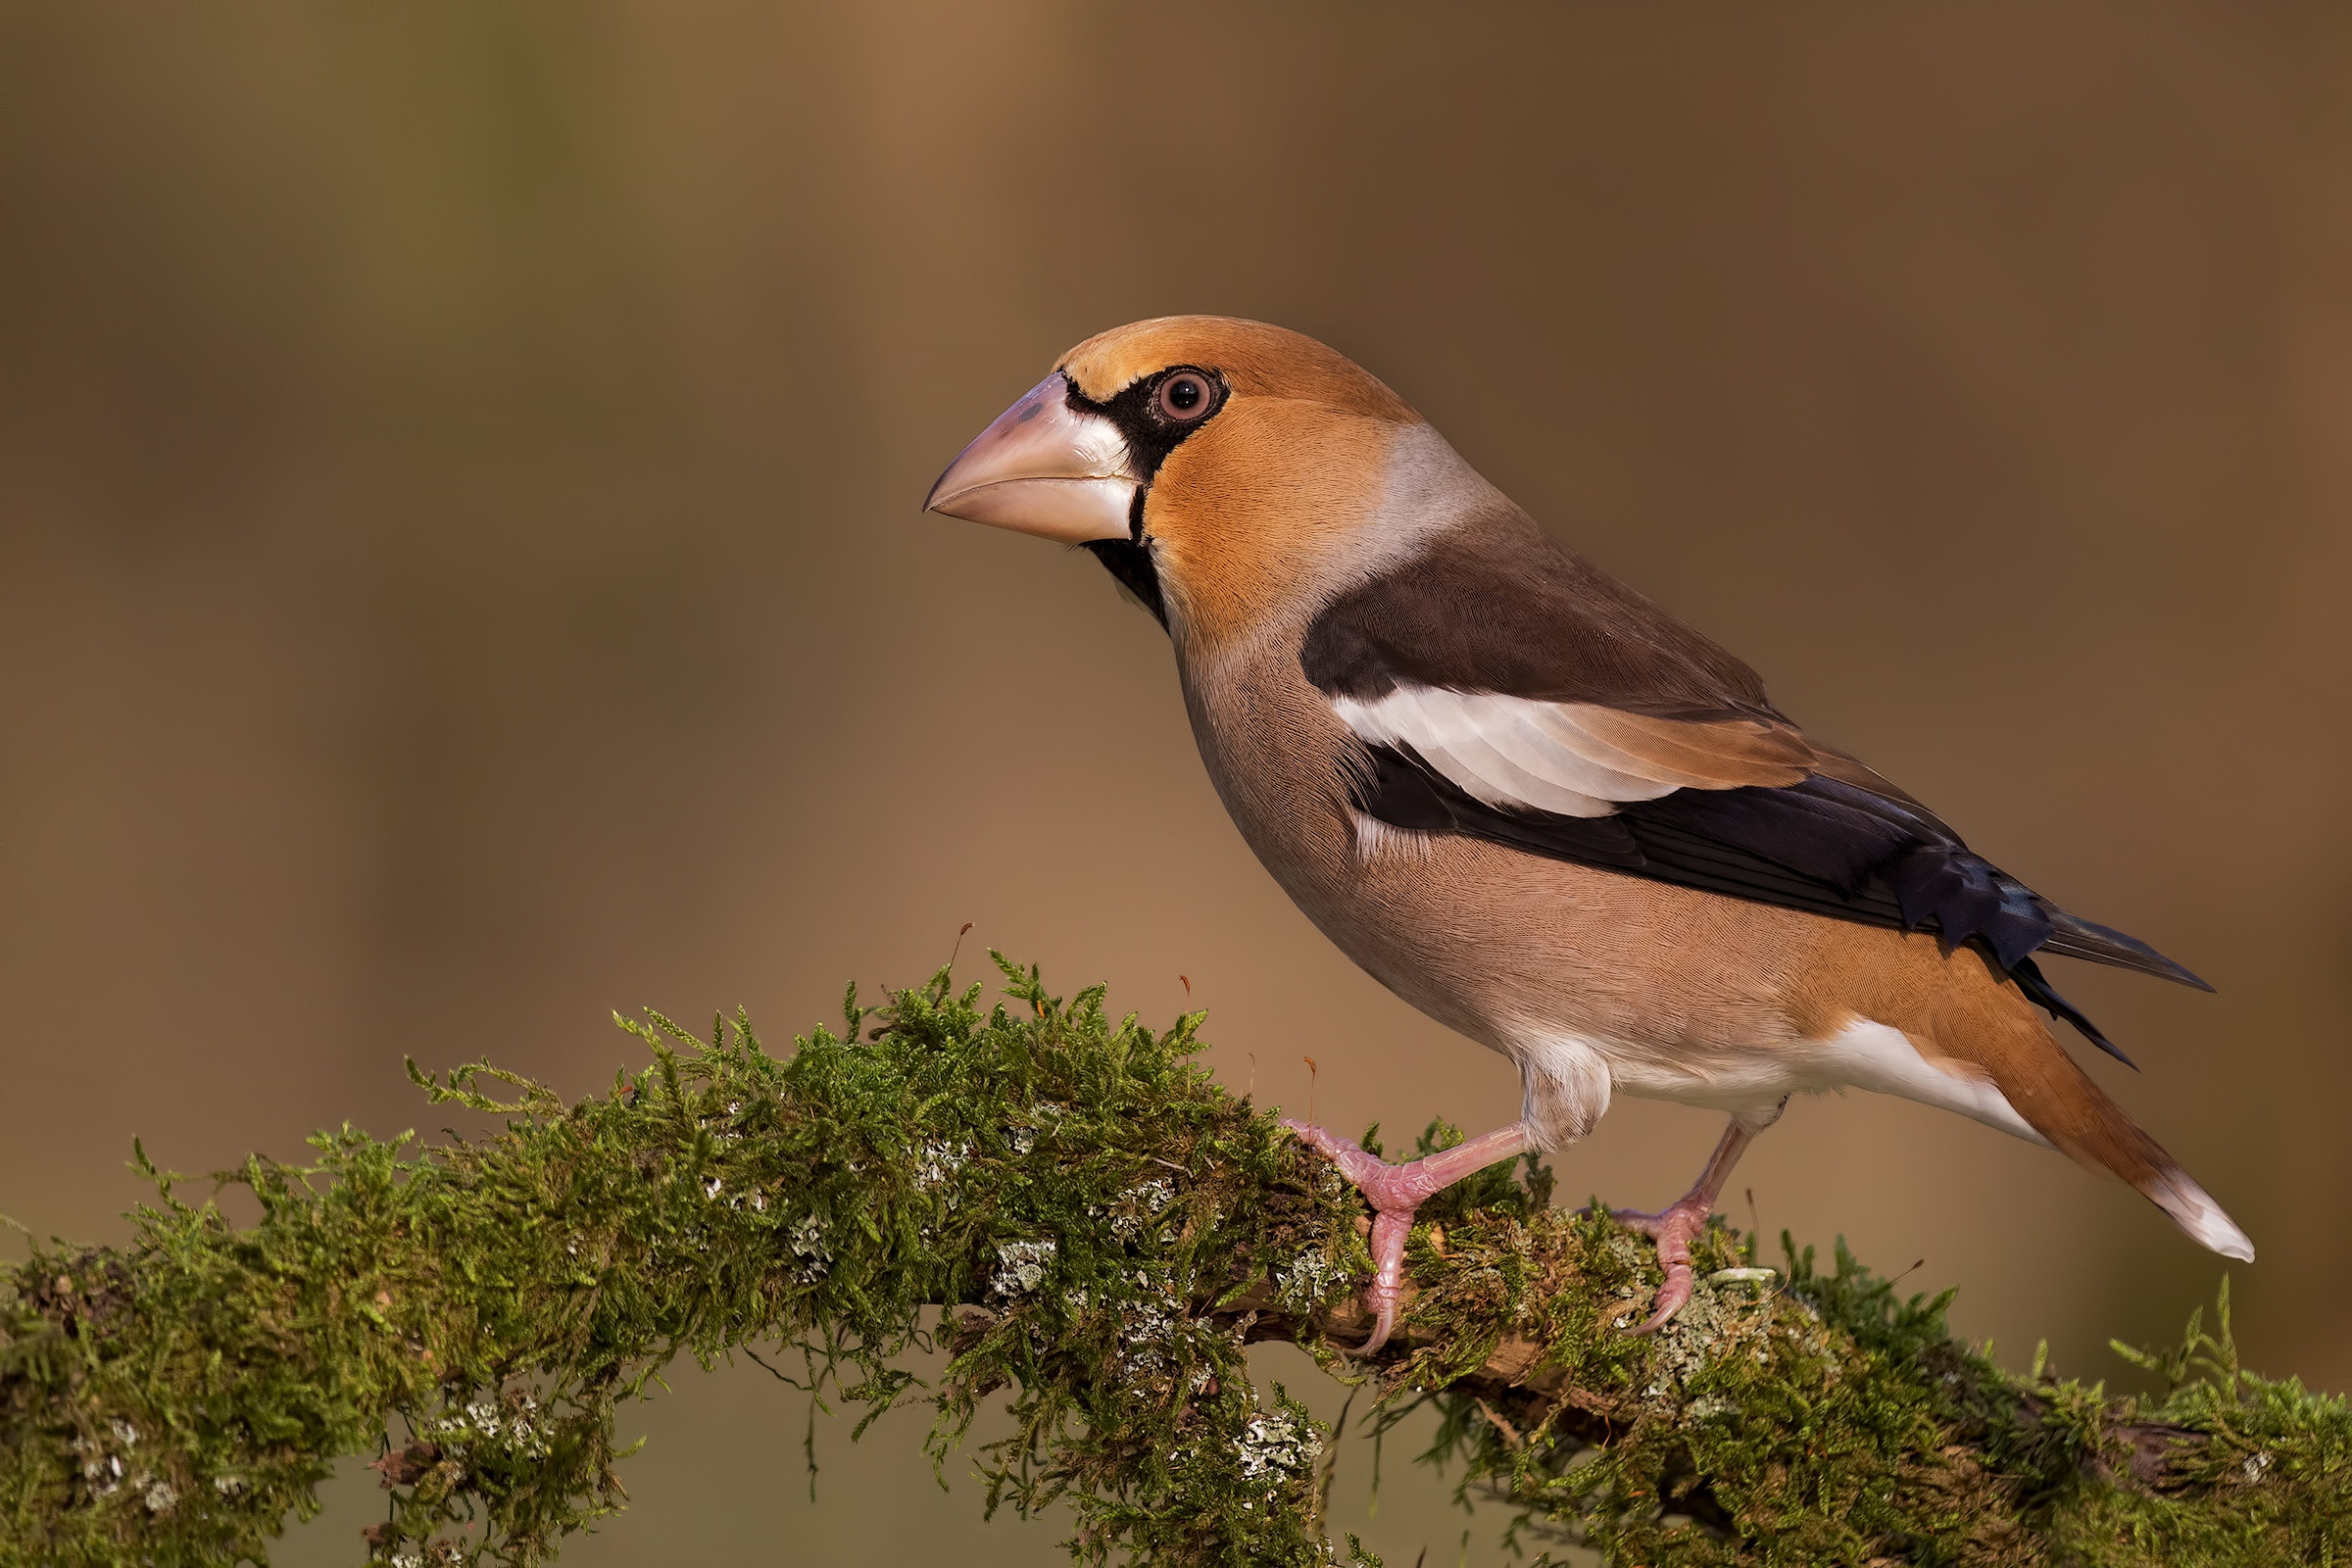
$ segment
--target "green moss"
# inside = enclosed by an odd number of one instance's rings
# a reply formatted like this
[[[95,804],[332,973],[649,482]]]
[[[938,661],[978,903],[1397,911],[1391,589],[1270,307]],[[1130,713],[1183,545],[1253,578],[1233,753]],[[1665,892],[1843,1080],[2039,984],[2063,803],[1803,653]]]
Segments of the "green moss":
[[[1360,1334],[1358,1202],[1331,1169],[1191,1062],[1197,1015],[1162,1033],[1105,1014],[1100,988],[1063,1003],[1009,963],[1004,1004],[931,980],[769,1054],[740,1015],[699,1040],[661,1016],[625,1023],[652,1052],[648,1067],[576,1103],[484,1065],[416,1080],[430,1098],[502,1116],[496,1136],[442,1145],[322,1133],[304,1167],[255,1160],[220,1179],[252,1189],[264,1217],[242,1231],[165,1174],[122,1250],[46,1246],[0,1278],[0,1562],[197,1564],[258,1559],[341,1454],[376,1453],[388,1516],[353,1553],[400,1563],[545,1561],[567,1533],[620,1506],[614,1415],[673,1359],[754,1354],[864,1420],[909,1398],[933,1403],[932,1463],[946,1465],[986,1401],[1008,1402],[1014,1434],[976,1452],[992,1508],[1070,1504],[1085,1561],[1325,1563],[1318,1485],[1326,1432],[1281,1390],[1253,1387],[1243,1354],[1250,1339],[1296,1338],[1337,1376],[1375,1378],[1385,1418],[1433,1399],[1463,1485],[1511,1499],[1525,1539],[1585,1538],[1617,1563],[2329,1561],[2346,1546],[2352,1425],[2342,1402],[2242,1372],[2222,1326],[2147,1363],[2172,1386],[2149,1410],[2082,1386],[2013,1378],[1947,1338],[1940,1300],[1903,1299],[1839,1250],[1830,1272],[1792,1250],[1775,1280],[1705,1283],[1684,1315],[1653,1340],[1625,1336],[1657,1283],[1649,1250],[1597,1211],[1553,1211],[1541,1163],[1491,1172],[1431,1203],[1407,1259],[1419,1289],[1394,1352],[1367,1370],[1324,1337]],[[1697,1249],[1702,1273],[1754,1261],[1740,1237],[1718,1228]],[[943,1340],[954,1355],[930,1387],[904,1369],[905,1351]]]

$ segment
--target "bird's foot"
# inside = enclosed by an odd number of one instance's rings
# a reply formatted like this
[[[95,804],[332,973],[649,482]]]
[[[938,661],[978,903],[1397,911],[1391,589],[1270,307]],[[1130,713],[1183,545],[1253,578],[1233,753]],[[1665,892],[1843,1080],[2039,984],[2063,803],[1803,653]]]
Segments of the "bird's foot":
[[[1649,1318],[1627,1332],[1633,1335],[1651,1335],[1669,1321],[1690,1298],[1695,1284],[1689,1246],[1706,1227],[1712,1207],[1712,1194],[1694,1192],[1657,1214],[1622,1209],[1613,1211],[1613,1217],[1629,1228],[1655,1240],[1657,1257],[1664,1276]]]
[[[1332,1160],[1376,1211],[1369,1242],[1375,1274],[1365,1299],[1375,1318],[1373,1333],[1357,1353],[1368,1356],[1381,1348],[1391,1336],[1401,1296],[1401,1273],[1406,1241],[1419,1203],[1452,1183],[1499,1160],[1516,1157],[1526,1147],[1523,1131],[1516,1125],[1405,1164],[1391,1164],[1366,1152],[1356,1143],[1310,1124],[1285,1120],[1280,1124]]]

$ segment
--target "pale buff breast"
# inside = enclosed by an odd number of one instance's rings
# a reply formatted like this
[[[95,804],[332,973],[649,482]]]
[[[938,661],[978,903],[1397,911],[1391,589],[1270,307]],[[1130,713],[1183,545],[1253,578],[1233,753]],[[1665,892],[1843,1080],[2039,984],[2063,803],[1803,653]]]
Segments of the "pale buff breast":
[[[1588,1131],[1614,1093],[1667,1099],[1764,1119],[1788,1094],[1854,1085],[1921,1100],[2034,1138],[1975,1059],[1986,1039],[2014,1037],[2056,1050],[2033,1009],[1969,951],[1945,956],[1933,937],[1873,928],[1546,858],[1467,837],[1403,832],[1361,817],[1348,807],[1344,762],[1349,738],[1280,638],[1265,638],[1245,654],[1187,668],[1187,705],[1208,772],[1246,840],[1307,916],[1362,968],[1420,1010],[1517,1061],[1529,1077],[1530,1114],[1560,1142]]]
[[[1248,656],[1186,672],[1188,707],[1207,770],[1244,836],[1288,893],[1333,941],[1383,983],[1428,1013],[1495,1049],[1517,1054],[1534,1036],[1578,1033],[1629,1054],[1770,1044],[1797,1033],[1807,927],[1829,923],[1697,892],[1544,858],[1466,837],[1399,832],[1356,815],[1349,807],[1344,765],[1349,737],[1279,641],[1270,639]]]

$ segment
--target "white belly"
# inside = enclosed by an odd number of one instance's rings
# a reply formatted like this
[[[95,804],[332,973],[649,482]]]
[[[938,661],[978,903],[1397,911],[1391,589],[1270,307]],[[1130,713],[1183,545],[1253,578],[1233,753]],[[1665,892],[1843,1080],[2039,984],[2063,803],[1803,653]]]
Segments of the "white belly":
[[[1612,1093],[1754,1115],[1768,1112],[1789,1095],[1852,1087],[1891,1095],[1956,1112],[2026,1140],[2048,1147],[1990,1081],[1967,1063],[1925,1057],[1905,1035],[1889,1026],[1860,1019],[1828,1039],[1757,1049],[1733,1050],[1679,1047],[1671,1056],[1604,1042],[1561,1041],[1534,1045],[1531,1055],[1587,1058],[1596,1054],[1605,1065]]]

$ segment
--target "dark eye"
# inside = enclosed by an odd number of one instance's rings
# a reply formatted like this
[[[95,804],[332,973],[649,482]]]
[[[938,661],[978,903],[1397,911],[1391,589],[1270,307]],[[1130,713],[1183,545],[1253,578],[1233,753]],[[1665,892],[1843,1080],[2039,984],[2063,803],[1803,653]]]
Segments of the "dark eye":
[[[1174,423],[1188,423],[1200,419],[1209,412],[1214,402],[1213,384],[1204,372],[1189,368],[1180,368],[1169,373],[1162,379],[1156,397],[1156,408],[1161,416]]]

